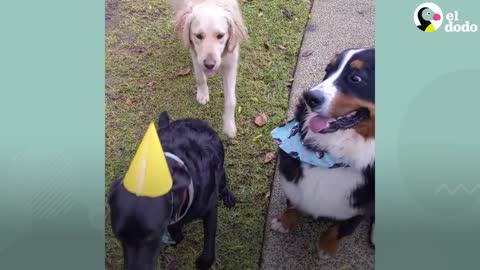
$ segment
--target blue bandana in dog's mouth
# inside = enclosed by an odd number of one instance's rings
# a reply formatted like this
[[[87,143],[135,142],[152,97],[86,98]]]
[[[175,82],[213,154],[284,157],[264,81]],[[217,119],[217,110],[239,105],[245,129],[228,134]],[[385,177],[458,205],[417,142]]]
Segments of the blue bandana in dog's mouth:
[[[305,147],[301,139],[300,123],[294,119],[272,130],[271,135],[279,147],[281,149],[286,153],[302,162],[310,164],[314,166],[319,166],[329,168],[348,167],[348,165],[342,161],[323,151],[318,152]]]

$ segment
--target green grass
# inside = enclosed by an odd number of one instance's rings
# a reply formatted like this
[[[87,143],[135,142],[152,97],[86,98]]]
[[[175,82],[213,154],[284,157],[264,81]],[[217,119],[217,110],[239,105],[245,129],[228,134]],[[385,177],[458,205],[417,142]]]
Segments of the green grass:
[[[237,138],[230,141],[222,132],[223,96],[221,78],[217,77],[209,80],[210,102],[206,105],[197,104],[195,97],[195,84],[193,76],[177,77],[177,73],[182,69],[191,66],[189,55],[175,35],[170,22],[172,16],[167,0],[122,0],[113,12],[114,22],[106,33],[106,87],[105,91],[106,113],[106,190],[109,191],[112,181],[123,176],[149,123],[157,120],[160,111],[168,111],[172,118],[195,117],[208,121],[220,134],[226,148],[226,172],[231,189],[237,198],[237,206],[232,210],[227,210],[219,201],[219,216],[216,247],[217,253],[214,269],[257,269],[261,254],[266,212],[268,207],[270,185],[274,171],[274,162],[263,164],[265,152],[275,151],[275,146],[268,133],[283,121],[286,115],[289,90],[284,83],[293,77],[293,72],[311,2],[304,0],[281,0],[241,1],[242,12],[250,35],[249,41],[241,45],[241,58],[237,86],[237,101],[242,110],[237,112],[236,119],[238,131]],[[202,250],[203,229],[200,222],[195,222],[184,227],[185,239],[178,247],[165,249],[160,258],[160,269],[176,265],[177,269],[193,269],[195,259]],[[106,209],[106,269],[121,269],[123,262],[121,246],[111,233],[108,209]],[[268,123],[260,128],[253,123],[254,117],[263,111],[268,117]],[[110,3],[118,0],[106,0]],[[261,135],[257,140],[252,139]]]

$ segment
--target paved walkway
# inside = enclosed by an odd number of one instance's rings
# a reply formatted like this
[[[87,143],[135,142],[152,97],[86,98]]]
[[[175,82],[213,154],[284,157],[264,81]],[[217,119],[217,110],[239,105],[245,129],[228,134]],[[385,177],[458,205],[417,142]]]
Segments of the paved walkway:
[[[295,78],[290,99],[288,118],[293,118],[293,111],[299,95],[305,90],[319,83],[324,75],[324,69],[333,56],[343,49],[355,47],[374,47],[374,25],[375,13],[373,0],[314,0],[312,11],[312,18],[306,27],[300,55],[307,50],[313,50],[312,54],[306,57],[300,56],[298,60]],[[277,171],[275,175],[266,225],[261,268],[265,270],[278,270],[282,269],[307,270],[315,269],[328,270],[363,270],[374,269],[374,251],[368,244],[368,225],[365,221],[357,230],[355,234],[345,239],[336,256],[327,260],[317,257],[315,245],[323,231],[327,228],[328,224],[321,224],[304,219],[301,225],[295,230],[286,235],[270,230],[270,222],[285,208],[285,198],[280,188]]]

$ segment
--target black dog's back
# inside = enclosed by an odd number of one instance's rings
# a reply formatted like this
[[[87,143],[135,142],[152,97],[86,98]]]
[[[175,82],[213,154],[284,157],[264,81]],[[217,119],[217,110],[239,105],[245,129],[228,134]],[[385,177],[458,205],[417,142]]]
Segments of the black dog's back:
[[[214,129],[205,122],[199,119],[187,118],[171,121],[167,113],[163,111],[160,115],[158,124],[159,128],[159,136],[165,151],[173,153],[185,162],[195,181],[202,181],[194,184],[202,185],[200,199],[203,203],[207,203],[209,196],[217,193],[216,187],[218,187],[219,194],[225,205],[230,208],[234,205],[234,199],[226,184],[226,178],[224,168],[224,159],[225,155],[223,143]]]
[[[160,115],[158,124],[159,128],[159,136],[165,151],[169,152],[176,151],[180,155],[184,154],[188,157],[198,159],[198,158],[215,163],[223,166],[224,158],[224,149],[223,144],[215,131],[205,122],[199,119],[187,118],[171,122],[167,112],[162,112]],[[178,156],[183,159],[183,156]]]

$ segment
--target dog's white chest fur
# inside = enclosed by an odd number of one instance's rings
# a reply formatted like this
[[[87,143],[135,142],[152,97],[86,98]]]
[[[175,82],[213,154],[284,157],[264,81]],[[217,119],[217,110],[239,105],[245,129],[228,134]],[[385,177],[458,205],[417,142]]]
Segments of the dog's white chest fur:
[[[352,207],[352,193],[363,181],[363,177],[361,171],[353,168],[340,168],[332,169],[321,167],[313,167],[302,163],[303,175],[297,183],[287,181],[284,176],[280,174],[282,187],[286,196],[295,208],[315,218],[322,217],[326,217],[338,219],[347,219],[361,213],[359,209]]]

